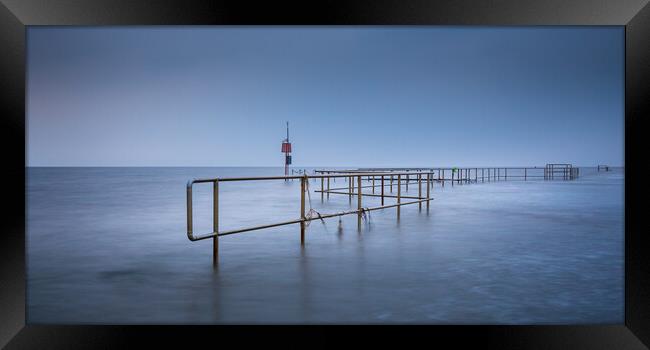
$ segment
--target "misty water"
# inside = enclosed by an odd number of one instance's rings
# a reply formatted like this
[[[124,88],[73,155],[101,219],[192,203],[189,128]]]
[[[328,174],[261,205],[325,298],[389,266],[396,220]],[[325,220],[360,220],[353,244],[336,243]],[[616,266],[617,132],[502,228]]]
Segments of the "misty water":
[[[576,181],[505,181],[454,186],[435,184],[429,211],[416,205],[404,206],[397,221],[395,208],[373,211],[358,232],[356,215],[311,222],[307,229],[305,246],[301,248],[299,225],[290,225],[221,237],[219,269],[212,269],[212,240],[190,242],[186,233],[186,183],[190,178],[281,175],[281,168],[27,168],[27,323],[414,323],[437,324],[590,324],[623,323],[624,314],[624,174],[620,168],[606,173],[584,168]],[[220,230],[225,230],[292,219],[299,217],[300,181],[263,181],[220,184]],[[194,196],[194,232],[211,232],[211,184],[196,184]],[[319,180],[310,181],[311,207],[325,214],[357,207],[356,198],[333,194],[321,201]],[[379,205],[379,198],[364,197],[364,206]],[[411,185],[405,195],[417,195],[417,185]],[[340,178],[330,186],[348,187]]]

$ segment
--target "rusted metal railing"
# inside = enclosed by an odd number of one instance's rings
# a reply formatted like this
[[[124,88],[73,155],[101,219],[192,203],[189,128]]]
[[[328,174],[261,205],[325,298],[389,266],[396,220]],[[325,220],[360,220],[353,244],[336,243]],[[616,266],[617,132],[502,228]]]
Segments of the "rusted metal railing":
[[[192,242],[211,238],[213,242],[213,264],[218,265],[219,237],[229,235],[285,225],[300,224],[300,235],[301,245],[305,244],[305,231],[306,225],[309,221],[318,220],[352,214],[358,214],[358,228],[361,229],[362,216],[367,212],[395,207],[397,208],[397,215],[399,219],[401,206],[413,204],[418,204],[421,211],[423,201],[427,203],[426,208],[429,209],[429,203],[432,199],[430,195],[430,185],[432,181],[432,172],[424,172],[418,175],[417,182],[419,187],[418,196],[401,196],[402,176],[410,174],[393,172],[389,173],[358,173],[308,175],[294,176],[251,177],[195,179],[188,181],[186,189],[187,225],[187,236]],[[297,179],[301,180],[300,217],[296,219],[255,226],[241,228],[223,231],[219,230],[219,185],[225,182],[278,180],[292,180]],[[321,188],[320,192],[323,199],[323,193],[332,194],[344,194],[350,197],[357,196],[357,208],[355,209],[326,214],[320,214],[316,217],[307,217],[305,211],[305,194],[309,189],[308,183],[309,179],[321,179]],[[212,183],[213,187],[212,199],[213,203],[213,227],[212,232],[196,235],[193,231],[193,185],[201,183]],[[381,177],[382,190],[381,194],[363,193],[362,179],[362,177]],[[397,175],[397,196],[384,194],[384,180],[386,176],[394,176]],[[349,181],[349,192],[334,191],[338,189],[330,189],[330,182],[331,178],[344,178]],[[362,207],[362,200],[363,196],[381,197],[381,205],[373,207]],[[427,186],[426,197],[422,197],[422,175],[426,175]],[[384,204],[384,198],[396,198],[396,204]],[[402,198],[415,200],[402,202]],[[327,179],[327,190],[323,187]],[[354,187],[354,179],[356,179],[356,193]]]
[[[426,203],[426,210],[430,209],[431,193],[435,181],[443,186],[447,182],[461,184],[519,179],[527,180],[533,178],[572,180],[579,176],[579,169],[569,164],[548,164],[544,167],[448,168],[376,168],[333,170],[314,170],[314,175],[307,175],[304,171],[302,176],[279,176],[194,179],[187,182],[187,236],[192,241],[213,239],[213,265],[218,263],[219,237],[223,236],[292,224],[300,224],[300,237],[301,245],[305,245],[305,230],[308,222],[351,214],[357,214],[359,231],[363,215],[371,211],[396,207],[397,218],[399,221],[402,205],[418,204],[418,208],[422,211],[422,203]],[[300,214],[297,219],[223,231],[219,230],[219,185],[224,182],[290,180],[301,180]],[[357,205],[355,209],[326,214],[318,214],[317,218],[305,213],[305,194],[309,189],[309,179],[320,179],[320,190],[313,191],[321,194],[321,200],[333,194],[347,195],[351,205],[353,196],[357,196]],[[196,235],[193,231],[193,206],[192,202],[193,184],[212,183],[213,187],[213,227],[212,232]],[[381,205],[373,207],[362,207],[364,197],[381,197]],[[417,196],[402,195],[402,186],[408,192],[408,184],[417,184]],[[342,178],[347,183],[347,187],[331,187],[330,179]],[[385,198],[395,198],[396,202],[392,204],[385,204]],[[363,188],[372,188],[371,193],[363,193]],[[376,187],[382,188],[379,194],[374,193]],[[364,177],[370,185],[361,184]],[[423,181],[426,187],[424,197],[422,189]],[[397,194],[393,194],[393,186],[397,186]],[[390,192],[386,194],[385,187],[389,187]],[[410,200],[402,203],[403,199]],[[449,178],[444,175],[451,174]]]

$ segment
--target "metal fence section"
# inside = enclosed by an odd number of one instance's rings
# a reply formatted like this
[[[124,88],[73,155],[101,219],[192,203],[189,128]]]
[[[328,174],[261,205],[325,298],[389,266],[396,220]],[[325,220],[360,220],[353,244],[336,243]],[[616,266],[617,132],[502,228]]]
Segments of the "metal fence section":
[[[300,224],[300,234],[301,244],[304,245],[306,223],[315,220],[319,220],[351,214],[358,214],[358,227],[360,228],[363,215],[371,211],[396,207],[398,219],[400,214],[400,207],[405,205],[418,204],[422,209],[422,203],[426,202],[426,208],[429,209],[430,193],[430,185],[432,181],[432,173],[420,173],[418,179],[418,185],[420,189],[418,196],[401,196],[401,187],[407,184],[401,180],[406,173],[391,173],[387,174],[377,173],[360,173],[307,175],[297,176],[224,178],[195,179],[188,181],[186,190],[187,226],[187,236],[192,242],[212,238],[213,242],[213,265],[218,263],[218,237],[285,225]],[[223,231],[219,231],[219,185],[225,182],[245,181],[290,180],[299,179],[301,183],[300,200],[300,213],[297,219]],[[321,190],[316,192],[331,194],[345,194],[351,196],[357,196],[357,205],[356,209],[312,216],[305,215],[305,194],[308,190],[308,179],[321,179]],[[213,227],[212,232],[195,235],[193,231],[193,206],[192,197],[194,184],[211,183],[213,187],[212,195],[213,209]],[[384,184],[384,177],[389,176],[397,176],[397,195],[388,195],[382,190],[380,195],[363,193],[362,178],[369,176],[376,178],[381,178]],[[324,191],[323,185],[326,178],[329,186],[331,178],[345,178],[350,184],[350,192]],[[363,196],[372,196],[381,197],[381,206],[363,207]],[[396,198],[396,204],[384,204],[384,198]],[[425,180],[427,181],[426,188],[426,196],[422,196],[422,185]],[[402,199],[414,199],[409,201],[402,202]],[[358,183],[355,187],[354,180]],[[426,174],[426,178],[421,177]]]

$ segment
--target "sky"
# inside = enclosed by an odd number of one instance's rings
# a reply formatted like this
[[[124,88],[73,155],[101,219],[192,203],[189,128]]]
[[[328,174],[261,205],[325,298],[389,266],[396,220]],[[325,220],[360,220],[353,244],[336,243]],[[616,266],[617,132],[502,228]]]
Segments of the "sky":
[[[578,166],[624,165],[624,27],[465,27],[461,26],[353,27],[38,27],[30,26],[27,33],[27,166],[284,166],[281,143],[285,136],[285,122],[289,122],[294,167],[542,166],[547,163],[571,163]]]

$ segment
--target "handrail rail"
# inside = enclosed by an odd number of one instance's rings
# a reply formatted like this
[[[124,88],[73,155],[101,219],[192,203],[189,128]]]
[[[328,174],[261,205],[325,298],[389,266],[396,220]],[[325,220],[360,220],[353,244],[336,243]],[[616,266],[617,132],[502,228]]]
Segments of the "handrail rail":
[[[352,214],[358,214],[358,225],[360,229],[363,214],[369,211],[397,207],[397,214],[399,218],[400,209],[401,205],[419,204],[427,201],[427,210],[430,199],[429,187],[433,181],[433,172],[419,174],[418,178],[420,190],[418,197],[408,196],[401,196],[402,175],[413,175],[413,173],[388,173],[383,176],[398,176],[398,196],[385,195],[382,190],[382,195],[366,194],[362,193],[361,181],[364,176],[378,176],[383,174],[361,172],[353,174],[337,175],[325,175],[276,176],[225,178],[213,178],[193,179],[188,181],[186,187],[187,231],[187,236],[190,241],[195,241],[213,238],[213,263],[217,265],[218,247],[218,237],[233,234],[298,223],[301,225],[301,244],[304,244],[305,223],[316,220]],[[219,184],[223,182],[269,180],[287,180],[290,179],[301,179],[301,207],[300,218],[291,220],[255,226],[223,231],[219,231]],[[321,214],[317,217],[306,217],[305,212],[305,192],[309,190],[307,184],[310,178],[321,179],[321,192],[323,192],[323,179],[338,178],[357,178],[357,193],[353,193],[353,184],[349,193],[339,192],[343,194],[354,195],[358,196],[358,204],[357,209],[325,214]],[[199,183],[213,183],[213,230],[209,233],[195,235],[193,229],[193,185]],[[362,196],[382,196],[382,205],[373,207],[362,207]],[[422,197],[422,175],[427,175],[426,180],[427,188],[426,197]],[[384,205],[384,197],[398,199],[396,204]],[[401,198],[416,199],[408,202],[401,202]],[[329,193],[338,194],[328,190]]]
[[[300,179],[304,177],[320,179],[321,178],[341,178],[346,177],[369,176],[373,175],[378,176],[412,175],[432,173],[434,172],[420,172],[416,173],[412,172],[402,172],[398,173],[394,172],[381,173],[367,172],[359,172],[357,173],[334,174],[326,175],[316,175],[284,176],[250,177],[241,177],[219,178],[214,178],[192,179],[187,183],[202,183],[218,181],[222,182],[239,181],[275,180],[290,179]]]
[[[189,240],[194,241],[202,240],[219,236],[222,236],[278,226],[311,221],[320,218],[304,218],[276,223],[220,232],[218,229],[218,220],[215,219],[213,232],[208,233],[196,236],[193,231],[193,206],[192,201],[193,185],[199,183],[213,183],[215,187],[213,191],[213,201],[214,209],[213,216],[218,217],[218,184],[222,182],[272,180],[300,179],[305,181],[311,178],[317,179],[350,177],[381,176],[413,175],[413,173],[388,173],[384,174],[370,173],[354,173],[356,174],[334,175],[312,175],[290,176],[272,176],[250,177],[211,178],[193,179],[188,181],[186,187],[187,213],[187,233]],[[362,209],[358,209],[349,211],[331,214],[322,215],[321,218],[326,218],[350,214],[359,213]],[[413,199],[417,198],[418,200],[410,202],[401,203],[401,205],[416,204],[428,200],[423,197],[404,196],[400,196],[402,198]],[[393,207],[396,205],[387,205],[379,207],[363,208],[363,210],[374,210]],[[397,198],[398,196],[384,195],[384,197],[391,198]],[[361,194],[361,196],[380,196],[369,194]],[[433,172],[428,173],[420,173],[421,175],[426,174],[433,174]],[[430,181],[435,180],[431,177]],[[329,193],[336,194],[334,191]]]

